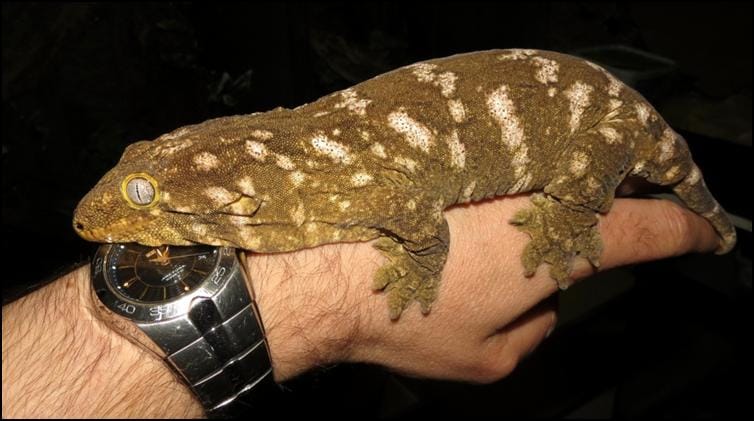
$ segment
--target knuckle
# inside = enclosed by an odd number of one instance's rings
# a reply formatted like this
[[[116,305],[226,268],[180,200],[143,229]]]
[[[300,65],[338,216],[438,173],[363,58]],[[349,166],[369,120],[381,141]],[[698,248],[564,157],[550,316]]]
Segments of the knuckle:
[[[488,384],[496,382],[508,376],[516,367],[519,359],[504,352],[503,354],[494,355],[485,359],[480,361],[472,370],[472,379],[481,384]]]

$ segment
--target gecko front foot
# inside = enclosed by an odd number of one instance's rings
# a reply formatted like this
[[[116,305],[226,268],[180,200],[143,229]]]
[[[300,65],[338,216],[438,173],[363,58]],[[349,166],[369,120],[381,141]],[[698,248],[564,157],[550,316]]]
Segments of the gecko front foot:
[[[569,278],[575,257],[580,256],[589,260],[593,266],[598,267],[602,244],[597,227],[597,220],[595,212],[587,209],[574,209],[563,204],[550,196],[539,193],[531,197],[532,207],[517,212],[510,222],[531,236],[531,240],[523,252],[522,259],[526,277],[533,276],[539,266],[543,263],[551,264],[550,275],[558,284],[561,289],[566,289],[570,284]]]
[[[390,318],[394,320],[399,318],[404,309],[415,300],[420,302],[422,313],[428,314],[432,304],[436,298],[441,276],[441,272],[447,253],[447,249],[441,249],[428,253],[418,253],[407,249],[401,244],[390,238],[383,237],[377,240],[375,247],[381,251],[388,258],[389,262],[378,269],[374,279],[373,290],[384,290],[387,294],[387,298]]]

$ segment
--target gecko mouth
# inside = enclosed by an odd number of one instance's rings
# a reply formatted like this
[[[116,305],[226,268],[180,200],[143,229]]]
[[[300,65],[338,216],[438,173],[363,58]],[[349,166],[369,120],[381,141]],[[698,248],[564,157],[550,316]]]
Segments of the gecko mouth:
[[[111,243],[116,242],[127,242],[134,241],[136,237],[140,237],[139,232],[147,223],[143,219],[131,220],[121,219],[105,227],[87,228],[86,225],[79,221],[74,221],[74,229],[79,236],[87,241]]]

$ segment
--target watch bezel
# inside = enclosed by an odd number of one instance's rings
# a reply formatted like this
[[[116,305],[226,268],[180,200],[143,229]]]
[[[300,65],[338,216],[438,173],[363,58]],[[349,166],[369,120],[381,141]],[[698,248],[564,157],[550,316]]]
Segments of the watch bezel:
[[[236,260],[236,252],[234,248],[228,247],[217,247],[220,256],[212,270],[199,284],[194,290],[175,298],[154,302],[139,302],[119,292],[113,285],[110,274],[106,267],[109,261],[108,256],[114,247],[127,246],[126,244],[104,244],[98,248],[92,261],[91,270],[91,275],[94,293],[107,308],[114,313],[138,323],[151,323],[168,321],[185,315],[189,310],[191,302],[198,297],[211,298],[222,290],[229,280]]]

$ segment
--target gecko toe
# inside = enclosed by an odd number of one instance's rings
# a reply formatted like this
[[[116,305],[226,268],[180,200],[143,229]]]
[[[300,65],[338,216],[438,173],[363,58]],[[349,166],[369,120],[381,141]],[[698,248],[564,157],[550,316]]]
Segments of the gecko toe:
[[[570,275],[573,269],[573,262],[577,256],[583,257],[598,268],[602,245],[597,228],[597,218],[593,211],[570,208],[553,199],[543,195],[534,195],[532,201],[532,207],[519,211],[511,221],[532,238],[521,256],[526,276],[531,277],[542,263],[551,264],[549,273],[561,289],[565,289],[571,284]]]

